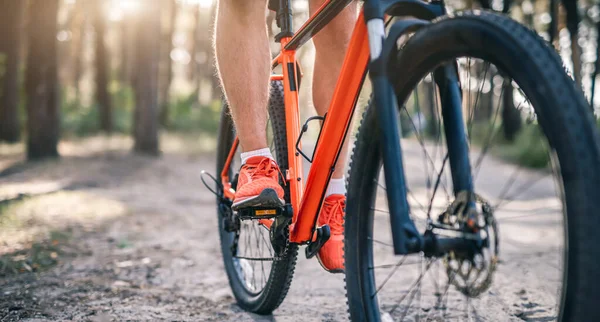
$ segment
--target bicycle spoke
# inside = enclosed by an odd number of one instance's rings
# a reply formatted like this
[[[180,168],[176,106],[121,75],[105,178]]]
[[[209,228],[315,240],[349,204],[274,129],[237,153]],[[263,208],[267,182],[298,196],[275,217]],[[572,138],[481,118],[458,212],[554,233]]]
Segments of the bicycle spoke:
[[[272,246],[266,239],[263,233],[259,234],[261,235],[262,240],[266,246],[268,251],[269,251],[269,255],[273,256],[272,249],[271,251]]]
[[[471,61],[471,57],[468,57],[467,60],[467,104],[468,107],[472,107],[471,102]]]
[[[478,158],[475,164],[475,174],[473,175],[473,179],[474,183],[477,180],[480,169],[481,163],[484,157],[488,150],[489,144],[496,136],[496,135],[500,130],[500,128],[494,129],[493,130],[493,126],[492,126],[496,119],[500,110],[500,99],[498,105],[491,127],[490,125],[491,130],[492,129],[493,133],[494,134],[492,134],[486,138],[486,147],[484,147],[480,153],[479,152]],[[523,101],[519,103],[519,104],[516,108],[518,111],[522,105],[524,101]],[[504,92],[504,88],[505,87],[503,86],[500,97],[502,97],[502,93]],[[504,81],[503,80],[503,85],[504,85]]]
[[[375,208],[372,208],[370,209],[376,212],[384,213],[389,214],[389,211],[387,210],[383,210]]]
[[[427,160],[429,161],[431,167],[432,173],[436,173],[437,171],[435,164],[431,157],[427,151],[423,138],[419,137],[418,135],[417,139],[423,149],[424,154],[424,162],[426,170],[424,172],[429,173],[427,164]],[[417,129],[412,119],[412,118],[408,111],[406,112],[414,130],[416,131]],[[443,182],[442,185],[446,194],[448,194],[447,189],[447,188]],[[426,185],[429,186],[430,182],[429,184],[430,177],[431,176],[427,175],[427,180]],[[425,158],[427,159],[426,161]]]
[[[477,93],[475,100],[474,106],[472,107],[471,112],[467,121],[468,126],[468,130],[467,134],[469,138],[469,146],[471,143],[471,138],[472,126],[474,114],[474,112],[477,106],[479,99],[481,91],[482,92],[485,82],[490,65],[490,63],[486,61],[486,66],[484,74],[482,79],[481,80],[481,85],[478,92]]]
[[[533,214],[525,214],[512,216],[504,217],[496,217],[496,221],[499,223],[502,223],[509,222],[512,220],[526,218],[537,216],[548,216],[553,214],[535,213]]]
[[[419,202],[416,196],[411,191],[407,189],[407,196],[411,197],[414,202],[424,214],[427,214],[426,210],[423,204]],[[380,184],[378,180],[374,180],[378,186],[379,187],[385,191],[387,191],[385,187],[384,186]],[[372,209],[372,210],[380,212],[385,212],[389,213],[388,211],[384,211],[376,209]]]
[[[404,319],[408,313],[409,310],[411,306],[413,300],[415,296],[418,292],[420,292],[421,287],[421,283],[419,282],[416,289],[412,293],[410,297],[409,298],[408,303],[400,319],[400,321],[404,321]],[[393,312],[393,311],[394,310],[390,311]],[[419,312],[416,313],[419,314]]]
[[[372,298],[376,296],[377,294],[385,285],[394,274],[401,265],[403,265],[403,264],[407,257],[405,254],[399,261],[394,268],[394,270],[388,274],[388,275],[384,280],[384,281],[377,289],[374,294],[371,295]]]
[[[435,194],[437,190],[440,180],[441,175],[443,172],[444,168],[449,156],[447,153],[446,155],[443,162],[442,167],[439,173],[438,174],[434,188],[434,190],[429,203],[427,214],[428,218],[430,218],[431,210],[433,205],[433,201],[435,197]]]
[[[441,99],[439,95],[439,90],[437,90],[437,87],[434,87],[434,99],[435,103],[436,117],[438,121],[437,128],[437,137],[436,142],[441,142],[441,144],[436,144],[436,147],[434,155],[434,161],[437,157],[438,153],[438,147],[441,147],[441,153],[439,154],[440,158],[444,155],[445,140],[445,136],[442,136],[442,125],[441,121],[442,117],[441,108],[439,103]],[[450,199],[450,195],[446,189],[447,184],[447,172],[444,176],[443,180],[445,184],[443,186],[447,201],[451,200]],[[429,180],[428,184],[428,188],[431,188],[431,183]],[[433,192],[429,197],[431,198],[433,196]],[[442,167],[442,173],[443,171],[443,165]]]
[[[413,197],[412,198],[412,199],[417,205],[422,212],[426,215],[427,215],[427,212],[423,204],[419,202],[417,198],[412,192],[412,191],[407,189],[407,196]],[[412,207],[411,208],[412,210]]]
[[[513,185],[516,180],[516,175],[511,177],[511,179],[510,183],[506,189],[502,195],[502,197],[498,199],[498,203],[492,207],[494,210],[499,208],[500,206],[508,204],[510,201],[514,201],[514,198],[518,195],[528,190],[533,186],[540,181],[546,177],[539,177],[531,181],[527,184],[523,184],[521,185],[517,188],[518,192],[517,194],[511,194],[510,198],[505,196],[512,185]],[[517,173],[518,171],[514,172]]]
[[[370,237],[368,239],[372,241],[373,242],[383,245],[390,247],[394,247],[392,246],[394,245],[387,243],[377,240],[374,239]]]
[[[490,131],[486,137],[484,146],[479,154],[476,163],[475,161],[473,180],[475,182],[477,178],[480,169],[481,163],[490,146],[491,141],[495,138],[495,135],[498,131],[494,129],[494,125],[498,116],[500,109],[500,104],[501,100],[498,100],[498,105],[496,108],[492,122],[489,127]],[[504,91],[504,82],[503,80],[500,96],[501,98]]]
[[[430,260],[426,267],[425,272],[422,272],[415,282],[414,282],[408,290],[406,294],[396,303],[389,313],[393,313],[410,293],[411,293],[415,286],[417,286],[421,281],[424,276],[424,275],[429,269],[434,260]]]
[[[384,190],[385,191],[387,191],[386,187],[382,185],[379,181],[380,180],[374,179],[374,181],[378,186],[380,188]]]
[[[395,264],[386,264],[370,267],[368,268],[371,269],[380,269],[389,268],[393,268],[397,267],[397,263]],[[402,266],[413,265],[421,264],[420,260],[419,262],[407,262],[409,263],[404,262],[403,261]]]
[[[453,272],[446,285],[443,293],[438,295],[437,298],[436,304],[434,306],[428,314],[425,319],[425,321],[428,321],[431,314],[440,308],[445,312],[446,308],[447,304],[442,304],[442,302],[447,301],[447,295],[450,288],[450,287],[454,281],[455,275],[456,277],[456,272]],[[443,316],[442,318],[446,317],[444,312]]]
[[[472,183],[476,198],[472,201],[475,213],[462,202],[462,194],[455,197],[449,158],[449,151],[442,113],[441,92],[432,73],[420,74],[421,80],[412,90],[402,88],[400,108],[405,139],[403,160],[406,167],[406,197],[410,210],[410,217],[420,233],[434,234],[440,237],[440,249],[451,246],[454,238],[485,239],[468,251],[456,250],[439,253],[415,254],[408,257],[395,255],[388,215],[391,211],[387,199],[387,186],[382,173],[372,182],[363,181],[376,195],[369,204],[359,209],[366,210],[368,233],[358,239],[368,242],[368,252],[357,260],[369,259],[364,265],[359,261],[360,268],[375,282],[365,281],[366,299],[370,295],[381,311],[382,320],[439,321],[446,320],[487,321],[492,317],[503,321],[519,316],[512,314],[533,298],[540,299],[537,304],[546,306],[554,295],[552,288],[561,282],[562,259],[566,250],[561,239],[564,230],[554,229],[562,217],[556,214],[562,209],[555,199],[546,170],[528,169],[526,162],[533,167],[540,165],[537,154],[540,134],[536,121],[526,116],[535,116],[533,106],[513,76],[480,58],[457,57],[457,63],[462,95],[463,123],[468,136]],[[472,217],[481,228],[475,233],[467,230]],[[526,297],[511,291],[513,284],[527,290]],[[531,319],[537,319],[547,313],[531,309]],[[450,59],[441,64],[453,63]],[[486,307],[495,301],[499,304]]]

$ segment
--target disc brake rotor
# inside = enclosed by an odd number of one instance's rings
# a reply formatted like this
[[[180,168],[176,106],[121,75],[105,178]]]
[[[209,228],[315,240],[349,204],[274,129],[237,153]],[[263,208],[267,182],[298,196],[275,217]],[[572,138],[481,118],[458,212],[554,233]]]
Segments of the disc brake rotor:
[[[491,285],[498,261],[499,245],[497,224],[493,215],[493,210],[489,203],[475,193],[462,191],[457,194],[456,198],[438,218],[440,230],[444,229],[461,232],[466,235],[479,236],[478,240],[474,239],[472,251],[459,253],[452,251],[445,255],[443,259],[449,281],[459,291],[466,296],[475,297],[486,291]]]

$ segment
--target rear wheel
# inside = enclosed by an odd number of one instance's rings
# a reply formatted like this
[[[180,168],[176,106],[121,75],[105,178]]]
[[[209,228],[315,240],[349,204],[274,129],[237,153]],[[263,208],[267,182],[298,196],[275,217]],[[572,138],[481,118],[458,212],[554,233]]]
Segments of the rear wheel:
[[[463,113],[470,146],[470,159],[479,224],[485,232],[486,242],[473,254],[451,253],[437,257],[420,254],[394,257],[390,232],[385,181],[382,173],[381,146],[374,107],[367,110],[354,148],[349,179],[345,235],[346,284],[350,316],[353,321],[490,321],[541,320],[585,321],[600,320],[600,290],[596,286],[600,278],[600,235],[596,231],[600,224],[597,210],[600,206],[600,150],[597,132],[586,101],[571,79],[565,74],[558,56],[538,37],[512,20],[490,13],[464,13],[452,18],[444,18],[415,32],[390,64],[397,72],[390,73],[397,94],[404,137],[402,144],[411,217],[421,232],[435,226],[434,232],[439,235],[457,235],[469,238],[462,228],[462,215],[456,210],[464,205],[464,194],[453,194],[439,93],[432,76],[434,69],[449,62],[457,61],[463,98]]]
[[[297,244],[285,243],[279,255],[275,252],[271,243],[268,226],[258,220],[235,220],[237,228],[233,231],[226,231],[226,218],[232,216],[231,200],[217,200],[219,216],[219,228],[222,252],[225,267],[232,291],[239,305],[245,310],[261,314],[269,314],[280,305],[287,293],[293,276],[297,254]],[[287,154],[283,85],[281,81],[273,81],[271,85],[271,91],[269,105],[269,119],[267,127],[267,133],[269,146],[281,169],[286,169],[288,165]],[[227,107],[223,106],[218,140],[217,175],[222,172],[236,135],[233,123]],[[240,167],[239,148],[229,169],[229,177],[234,181]],[[286,203],[289,203],[289,189],[284,186]]]

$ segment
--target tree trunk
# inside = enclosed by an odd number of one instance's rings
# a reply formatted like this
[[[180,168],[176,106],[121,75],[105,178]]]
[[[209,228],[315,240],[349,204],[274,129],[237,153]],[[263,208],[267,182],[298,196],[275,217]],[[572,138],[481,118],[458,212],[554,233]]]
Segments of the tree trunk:
[[[504,136],[508,141],[514,141],[516,137],[522,126],[522,122],[521,115],[520,111],[515,107],[514,102],[514,98],[513,93],[514,89],[512,83],[510,79],[505,79],[503,85],[504,87],[502,101],[503,99],[502,116],[502,125]]]
[[[4,73],[0,79],[0,141],[5,141],[13,143],[20,139],[19,103],[19,77],[20,53],[24,4],[22,0],[0,0],[0,4],[3,8],[0,11],[0,29],[3,33],[0,37],[0,62],[4,68]]]
[[[105,19],[102,8],[103,0],[96,0],[94,8],[95,51],[95,78],[96,92],[95,90],[96,101],[98,105],[100,120],[100,127],[103,132],[110,134],[113,130],[112,111],[112,104],[110,95],[108,91],[108,85],[109,79],[108,75],[109,71],[108,60],[108,52],[105,45],[105,34],[106,26]]]
[[[420,91],[418,88],[418,91],[423,94],[419,96],[420,101],[419,104],[423,114],[424,112],[426,123],[426,135],[433,137],[437,137],[439,132],[438,123],[439,119],[435,101],[436,97],[435,90],[436,90],[434,82],[430,81],[424,81],[420,83]]]
[[[581,86],[582,79],[581,74],[582,63],[581,61],[582,49],[578,42],[578,26],[580,22],[580,18],[577,6],[577,2],[572,0],[562,0],[562,2],[566,12],[566,20],[567,28],[570,34],[571,46],[571,55],[573,66],[573,74],[575,81],[578,86]]]
[[[136,29],[137,33],[136,42],[135,79],[136,105],[134,120],[134,137],[135,143],[134,148],[135,152],[155,155],[159,154],[158,139],[158,74],[160,43],[160,37],[156,37],[160,34],[160,6],[158,1],[148,1],[139,13],[139,22]]]
[[[169,16],[168,27],[165,36],[163,52],[163,63],[165,68],[163,82],[160,93],[160,122],[163,127],[167,127],[169,122],[169,92],[173,76],[172,65],[172,60],[170,55],[173,49],[173,35],[175,31],[177,12],[177,4],[175,0],[170,0],[168,3]]]
[[[473,123],[489,122],[493,113],[493,87],[492,80],[494,75],[489,69],[485,79],[481,78],[480,81],[483,83],[477,87],[478,92],[481,88],[481,92],[475,94],[476,97],[479,96],[479,100],[477,102],[477,106],[473,106],[470,108],[474,109],[472,112]],[[486,74],[482,67],[477,78],[482,77]],[[488,83],[488,86],[484,85]]]
[[[59,94],[57,68],[56,42],[57,26],[57,16],[59,0],[31,0],[29,7],[28,50],[27,67],[25,83],[25,88],[27,96],[27,155],[29,160],[58,156],[57,146],[59,133],[59,117],[58,110]]]
[[[129,83],[130,78],[128,71],[130,65],[128,51],[128,37],[130,26],[127,19],[120,20],[119,39],[119,81],[121,86]]]
[[[75,92],[76,100],[79,101],[80,97],[80,83],[83,72],[83,55],[85,27],[85,10],[83,1],[77,1],[75,4],[72,23],[71,25],[72,37],[71,55],[72,59],[72,81]]]

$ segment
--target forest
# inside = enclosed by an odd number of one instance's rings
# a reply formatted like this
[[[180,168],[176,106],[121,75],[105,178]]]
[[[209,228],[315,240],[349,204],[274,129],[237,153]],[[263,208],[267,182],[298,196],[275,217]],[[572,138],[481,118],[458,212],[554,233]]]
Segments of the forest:
[[[0,50],[0,141],[10,146],[20,142],[28,160],[59,156],[58,144],[62,140],[99,135],[131,138],[133,151],[156,155],[160,152],[160,133],[186,133],[210,139],[217,131],[221,98],[211,41],[216,3],[210,0],[2,0]],[[600,105],[594,88],[597,71],[598,5],[593,1],[548,1],[448,0],[449,9],[486,8],[507,13],[536,31],[553,45],[563,58],[567,69],[595,106]],[[295,19],[300,25],[307,17],[307,1],[294,1]],[[308,46],[299,53],[308,68],[311,63],[312,49]],[[310,114],[310,94],[301,97],[301,106]],[[271,35],[275,27],[271,11],[265,15]],[[489,75],[488,83],[493,90],[493,75]],[[494,103],[493,94],[482,102]],[[506,106],[504,114],[510,116],[510,106]],[[508,137],[516,135],[506,128]],[[512,99],[502,99],[511,106]],[[272,46],[275,54],[278,46]]]
[[[215,75],[209,28],[214,7],[212,1],[168,0],[161,1],[111,0],[35,0],[31,1],[3,0],[1,4],[0,75],[0,141],[11,143],[25,142],[26,157],[31,160],[58,156],[58,141],[80,136],[126,134],[133,138],[135,151],[148,154],[159,154],[159,130],[192,131],[212,134],[216,129],[220,95]]]
[[[213,50],[213,33],[218,0],[0,0],[0,290],[0,320],[33,319],[43,321],[66,320],[200,320],[263,321],[235,305],[223,267],[218,228],[222,223],[216,214],[215,197],[202,187],[202,170],[215,171],[217,138],[223,103]],[[462,82],[463,110],[475,121],[468,127],[469,143],[484,155],[491,140],[496,144],[483,168],[490,171],[480,177],[481,191],[505,193],[498,203],[511,202],[510,185],[525,191],[509,214],[518,237],[527,236],[536,219],[522,222],[515,214],[529,210],[545,213],[543,206],[554,203],[550,191],[550,155],[533,112],[510,78],[495,67],[461,59],[456,60]],[[448,11],[488,9],[507,15],[537,32],[563,59],[565,69],[585,96],[596,116],[600,108],[600,91],[596,82],[600,67],[600,0],[446,0]],[[418,182],[408,201],[414,210],[429,204],[429,211],[448,207],[449,193],[433,206],[432,184],[450,187],[451,176],[441,176],[446,160],[433,139],[443,137],[433,76],[425,76],[399,112],[405,151],[408,183]],[[302,259],[298,261],[298,279],[290,291],[290,298],[276,314],[278,318],[301,317],[321,321],[335,321],[347,318],[342,279],[326,274],[316,262]],[[537,283],[548,284],[537,262],[546,258],[516,255],[536,262],[510,268],[510,275],[524,267],[537,276],[521,274],[528,284],[512,295],[528,301],[527,307],[510,308],[510,317],[546,321],[552,310],[532,302]],[[304,73],[299,91],[301,122],[316,114],[311,101],[314,47],[310,42],[296,52]],[[308,0],[293,0],[295,31],[309,16]],[[352,140],[358,126],[358,118],[369,102],[371,85],[367,79],[355,112]],[[271,37],[278,33],[274,13],[265,9],[266,30]],[[311,129],[301,142],[309,147],[317,141],[318,129]],[[539,240],[558,239],[550,229],[542,231]],[[280,50],[279,44],[271,42],[273,56]],[[511,175],[506,173],[512,167],[521,167]],[[425,147],[435,151],[430,158]]]

